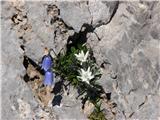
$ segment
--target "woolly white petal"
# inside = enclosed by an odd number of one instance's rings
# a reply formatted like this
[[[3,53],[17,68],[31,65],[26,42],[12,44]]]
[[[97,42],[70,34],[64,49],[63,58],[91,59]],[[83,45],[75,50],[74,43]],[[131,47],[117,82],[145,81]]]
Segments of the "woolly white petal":
[[[89,51],[87,51],[84,57],[84,58],[86,61],[89,54]]]
[[[79,55],[79,54],[75,54],[75,55],[78,59]]]
[[[87,72],[90,73],[90,67],[88,67]]]
[[[84,55],[84,53],[82,49],[81,54],[83,57]]]
[[[82,77],[80,76],[78,76],[76,77],[82,80]]]

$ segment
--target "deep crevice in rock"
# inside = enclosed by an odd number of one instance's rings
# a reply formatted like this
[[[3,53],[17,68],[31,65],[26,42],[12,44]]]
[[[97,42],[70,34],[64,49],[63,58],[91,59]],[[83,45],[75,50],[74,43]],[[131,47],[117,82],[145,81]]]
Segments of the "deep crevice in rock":
[[[53,93],[56,95],[61,92],[63,86],[61,85],[63,85],[63,81],[58,81],[60,82],[55,83],[55,85],[52,92]]]
[[[53,106],[58,105],[59,107],[62,99],[62,96],[60,95],[56,95],[53,100],[52,103]]]
[[[27,73],[26,73],[23,78],[26,83],[30,81],[30,79]]]
[[[29,64],[28,60],[26,56],[24,56],[23,60],[23,64],[26,70],[27,70]],[[30,79],[27,73],[23,76],[23,80],[26,82],[28,82]]]
[[[28,65],[29,63],[26,55],[25,57],[24,55],[23,64],[26,70],[28,67]]]
[[[106,96],[107,100],[111,100],[111,91],[110,93],[106,93]]]
[[[35,69],[36,70],[41,74],[44,75],[44,72],[38,64],[37,64],[30,58],[25,55],[24,54],[23,64],[26,70],[26,73],[23,78],[25,82],[33,81],[35,79],[39,79],[39,76],[35,75],[34,77],[30,77],[27,73],[27,70],[30,63]]]
[[[87,33],[95,31],[94,30],[94,29],[92,25],[87,24],[83,24],[82,28],[81,26],[81,31],[78,33],[75,32],[74,35],[69,37],[67,41],[67,51],[71,49],[72,46],[77,47],[78,44],[83,44],[87,42]],[[85,30],[82,30],[83,29]]]
[[[24,45],[20,45],[20,47],[24,52],[25,50],[25,46]]]

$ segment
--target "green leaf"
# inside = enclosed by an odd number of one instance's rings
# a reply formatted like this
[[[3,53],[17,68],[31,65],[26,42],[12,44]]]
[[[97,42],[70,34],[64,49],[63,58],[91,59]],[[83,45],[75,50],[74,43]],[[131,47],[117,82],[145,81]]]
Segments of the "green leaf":
[[[75,47],[71,47],[71,52],[73,53],[77,52],[76,51]]]

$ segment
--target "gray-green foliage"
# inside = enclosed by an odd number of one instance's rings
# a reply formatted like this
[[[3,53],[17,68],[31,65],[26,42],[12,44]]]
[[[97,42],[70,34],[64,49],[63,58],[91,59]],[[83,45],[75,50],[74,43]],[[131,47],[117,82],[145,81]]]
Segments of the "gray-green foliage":
[[[65,53],[60,53],[57,57],[55,61],[54,69],[56,73],[57,73],[62,77],[65,79],[70,81],[72,85],[73,84],[75,86],[77,86],[79,83],[78,78],[77,80],[78,73],[77,69],[78,70],[80,66],[79,65],[79,61],[76,60],[75,54],[79,52],[81,51],[79,50],[84,50],[86,53],[87,49],[86,46],[83,46],[79,45],[77,50],[75,47],[71,47],[71,49]]]
[[[98,84],[97,85],[97,80],[100,79],[101,75],[99,67],[96,64],[95,58],[93,56],[92,50],[85,45],[79,44],[81,45],[77,45],[77,47],[71,47],[71,49],[64,53],[59,53],[59,54],[55,60],[54,63],[54,68],[53,68],[55,72],[56,73],[61,76],[64,80],[68,80],[74,87],[78,89],[79,93],[79,97],[83,95],[82,99],[84,103],[88,100],[94,104],[95,105],[95,109],[92,115],[93,117],[93,114],[102,114],[104,113],[99,111],[98,113],[96,111],[100,109],[97,109],[97,104],[101,98],[101,94],[105,93],[104,92],[102,87]],[[76,77],[79,76],[79,72],[78,72],[81,68],[86,69],[88,68],[89,66],[91,69],[91,71],[94,76],[94,78],[90,80],[90,84],[83,82]],[[87,59],[87,61],[82,64],[76,58],[75,54],[81,53],[79,52],[82,51],[85,53],[88,51],[89,51],[89,55]],[[91,116],[90,118],[92,118]]]
[[[91,120],[106,120],[105,116],[102,109],[101,108],[101,104],[100,103],[96,103],[95,106],[94,111],[90,114],[88,118]]]

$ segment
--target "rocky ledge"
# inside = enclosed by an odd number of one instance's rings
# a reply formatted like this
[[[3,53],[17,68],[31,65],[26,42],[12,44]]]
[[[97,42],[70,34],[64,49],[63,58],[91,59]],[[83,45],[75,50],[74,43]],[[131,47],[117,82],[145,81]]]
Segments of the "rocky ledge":
[[[103,73],[99,82],[103,87],[106,93],[110,93],[110,100],[117,104],[114,107],[114,112],[108,107],[104,106],[106,111],[106,118],[109,119],[122,120],[126,119],[147,120],[157,120],[160,116],[160,65],[159,61],[160,43],[160,2],[156,1],[150,2],[137,1],[131,2],[125,2],[115,1],[111,2],[107,1],[102,1],[64,2],[53,2],[49,1],[44,2],[14,1],[12,0],[7,2],[1,1],[1,31],[2,39],[1,43],[2,89],[2,94],[1,98],[2,102],[2,120],[29,120],[72,119],[82,120],[87,118],[86,114],[83,113],[81,109],[81,102],[75,99],[76,91],[71,88],[68,95],[63,95],[63,99],[61,101],[62,106],[56,106],[51,109],[43,109],[37,100],[33,88],[32,81],[26,81],[26,74],[30,77],[33,75],[33,79],[38,74],[33,66],[28,67],[29,63],[26,63],[26,57],[38,64],[41,60],[45,47],[55,49],[56,53],[58,53],[63,49],[65,50],[68,43],[82,40],[88,43],[92,49],[98,65],[102,67]],[[30,72],[35,73],[30,75]],[[42,79],[39,77],[35,79]]]

